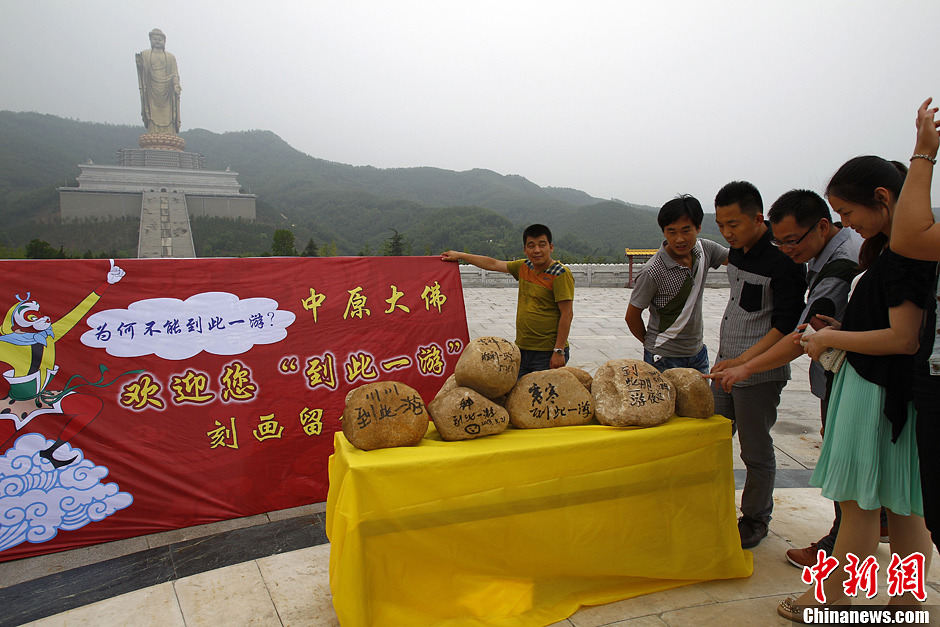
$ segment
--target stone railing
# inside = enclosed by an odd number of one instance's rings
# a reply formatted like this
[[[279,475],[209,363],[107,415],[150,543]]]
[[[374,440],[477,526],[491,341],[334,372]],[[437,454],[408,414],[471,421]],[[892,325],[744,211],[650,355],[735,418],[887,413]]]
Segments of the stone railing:
[[[630,269],[629,264],[567,264],[574,277],[576,286],[585,287],[629,287]],[[504,273],[484,270],[468,264],[461,264],[460,269],[462,283],[464,287],[516,287],[516,281],[509,275]],[[709,270],[706,286],[720,288],[729,286],[725,266],[715,270]],[[636,277],[643,265],[638,263],[633,265],[633,277]]]

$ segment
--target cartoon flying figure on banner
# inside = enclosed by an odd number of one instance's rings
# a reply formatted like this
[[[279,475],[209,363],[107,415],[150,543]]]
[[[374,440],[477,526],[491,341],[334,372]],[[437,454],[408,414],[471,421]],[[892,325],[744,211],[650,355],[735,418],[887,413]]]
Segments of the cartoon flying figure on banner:
[[[67,466],[78,458],[60,459],[55,456],[56,451],[95,419],[103,408],[103,402],[96,396],[75,390],[88,385],[101,387],[106,368],[101,366],[101,379],[93,383],[75,375],[69,379],[60,391],[49,390],[50,383],[59,370],[56,353],[56,343],[82,319],[104,294],[109,286],[121,280],[125,273],[111,261],[111,267],[104,281],[67,314],[55,322],[40,313],[40,303],[30,299],[29,292],[24,298],[16,294],[16,302],[7,312],[0,327],[0,361],[10,366],[0,382],[0,453],[4,452],[25,426],[40,416],[55,417],[64,423],[53,444],[38,454],[57,468]],[[44,419],[38,422],[44,430],[49,421]],[[75,378],[82,381],[73,385]]]

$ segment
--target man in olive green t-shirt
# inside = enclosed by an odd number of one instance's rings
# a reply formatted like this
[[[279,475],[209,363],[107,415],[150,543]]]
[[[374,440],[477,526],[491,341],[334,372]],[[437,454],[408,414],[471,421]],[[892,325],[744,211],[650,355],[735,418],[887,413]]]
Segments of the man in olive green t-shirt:
[[[523,234],[525,258],[507,262],[484,256],[449,250],[441,255],[443,261],[465,261],[482,269],[510,273],[519,283],[516,322],[517,332],[515,342],[522,354],[519,376],[535,371],[562,367],[567,363],[569,356],[567,340],[573,316],[574,281],[570,270],[562,264],[552,259],[553,246],[551,233],[547,226],[535,224],[526,228]]]

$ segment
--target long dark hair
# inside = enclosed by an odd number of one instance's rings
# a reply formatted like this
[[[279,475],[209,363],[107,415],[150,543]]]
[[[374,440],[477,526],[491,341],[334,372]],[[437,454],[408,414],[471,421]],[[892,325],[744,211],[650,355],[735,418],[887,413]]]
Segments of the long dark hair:
[[[826,197],[834,196],[851,203],[862,205],[876,211],[881,211],[881,204],[875,196],[876,189],[882,187],[893,193],[895,201],[899,196],[907,173],[907,167],[896,161],[888,161],[878,156],[859,156],[848,161],[833,175],[826,189]],[[859,256],[859,265],[862,270],[867,269],[888,245],[889,237],[883,233],[879,233],[863,242]]]

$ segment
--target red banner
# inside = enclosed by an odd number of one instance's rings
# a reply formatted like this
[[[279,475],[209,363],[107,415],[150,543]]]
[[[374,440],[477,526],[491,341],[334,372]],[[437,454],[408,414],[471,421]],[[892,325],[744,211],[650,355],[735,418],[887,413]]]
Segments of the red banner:
[[[324,501],[328,490],[327,462],[348,391],[367,382],[396,380],[416,388],[428,403],[452,370],[469,337],[457,265],[429,257],[284,258],[161,260],[52,260],[0,261],[0,372],[0,561]]]

